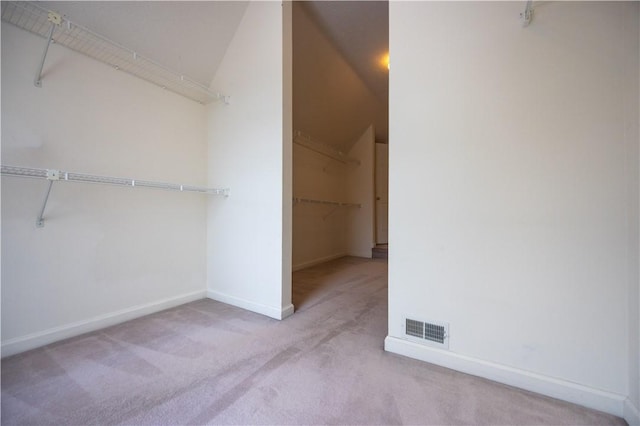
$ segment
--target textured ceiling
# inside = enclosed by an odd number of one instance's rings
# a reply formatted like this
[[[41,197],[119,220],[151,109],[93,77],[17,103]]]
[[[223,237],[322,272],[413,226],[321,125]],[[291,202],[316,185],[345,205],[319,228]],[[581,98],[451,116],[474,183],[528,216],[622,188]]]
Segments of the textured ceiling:
[[[66,16],[70,20],[84,26],[157,62],[204,85],[209,86],[241,20],[248,3],[244,1],[49,1],[41,3],[45,8],[56,11]]]
[[[389,18],[387,1],[309,1],[303,3],[309,14],[319,25],[356,72],[378,98],[385,103],[388,101],[388,68],[381,61],[388,53],[389,46],[388,42],[389,36],[388,24]]]

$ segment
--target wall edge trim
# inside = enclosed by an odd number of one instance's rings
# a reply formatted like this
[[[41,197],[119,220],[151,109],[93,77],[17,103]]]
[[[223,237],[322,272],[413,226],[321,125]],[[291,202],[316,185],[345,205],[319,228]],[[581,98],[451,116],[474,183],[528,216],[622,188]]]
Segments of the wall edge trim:
[[[282,308],[282,317],[279,319],[284,319],[292,315],[295,311],[294,305],[292,304],[290,304]]]
[[[280,308],[261,304],[214,290],[207,290],[206,295],[207,298],[244,309],[276,319],[281,320],[292,314],[294,310],[294,306],[291,304]]]
[[[640,426],[640,407],[635,407],[630,399],[626,398],[624,402],[624,409],[623,407],[624,412],[622,418],[631,426]]]
[[[354,250],[353,252],[349,252],[346,256],[358,257],[362,258],[371,259],[373,258],[371,250],[374,248],[372,246],[372,248],[365,252],[366,251],[362,251]]]
[[[187,303],[205,298],[205,291],[198,291],[164,299],[97,316],[84,320],[52,328],[46,330],[7,340],[1,344],[1,354],[2,358],[13,355],[83,334],[98,330],[140,317],[164,310]]]
[[[486,361],[435,348],[425,346],[392,336],[386,336],[384,343],[384,350],[398,354],[494,381],[597,410],[618,416],[623,417],[626,405],[625,396],[593,388],[568,381]]]

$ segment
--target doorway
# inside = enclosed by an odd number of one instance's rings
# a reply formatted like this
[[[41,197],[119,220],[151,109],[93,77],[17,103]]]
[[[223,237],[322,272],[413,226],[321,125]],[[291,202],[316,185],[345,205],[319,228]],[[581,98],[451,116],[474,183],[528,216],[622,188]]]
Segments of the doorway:
[[[379,246],[388,242],[388,38],[388,2],[371,1],[351,2],[331,1],[292,2],[293,52],[293,164],[292,261],[293,271],[312,269],[317,265],[352,265],[348,262],[327,263],[347,257],[373,259]],[[296,307],[296,278],[306,275],[295,273],[292,291]],[[349,267],[352,272],[358,269]]]

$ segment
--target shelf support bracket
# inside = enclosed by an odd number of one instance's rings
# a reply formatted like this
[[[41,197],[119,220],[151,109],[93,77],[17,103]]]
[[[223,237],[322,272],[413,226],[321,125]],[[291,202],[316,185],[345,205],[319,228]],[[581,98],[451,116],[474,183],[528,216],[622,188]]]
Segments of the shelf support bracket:
[[[48,21],[51,22],[51,27],[49,31],[47,40],[37,72],[34,81],[34,85],[39,88],[43,86],[41,81],[42,77],[42,72],[48,51],[50,45],[52,41],[53,34],[56,26],[61,24],[62,20],[61,15],[54,12],[49,12],[48,17]]]
[[[520,13],[520,20],[522,24],[523,27],[527,27],[530,23],[532,19],[533,15],[533,13],[532,4],[533,0],[527,0],[526,7],[524,12]]]
[[[47,190],[45,195],[41,210],[36,222],[36,227],[41,228],[45,227],[44,226],[44,216],[43,218],[44,213],[51,190],[53,183],[52,179],[48,183],[48,185]]]
[[[322,217],[323,222],[324,221],[332,215],[338,210],[340,206],[335,206],[330,212]]]
[[[47,175],[48,185],[40,212],[36,222],[36,227],[40,228],[44,228],[44,214],[49,197],[54,181],[59,180],[60,174],[59,170],[47,170]]]

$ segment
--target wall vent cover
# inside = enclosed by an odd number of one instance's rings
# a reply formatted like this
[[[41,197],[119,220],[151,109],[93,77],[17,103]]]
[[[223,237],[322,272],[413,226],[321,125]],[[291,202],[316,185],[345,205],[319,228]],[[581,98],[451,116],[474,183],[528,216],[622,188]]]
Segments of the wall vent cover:
[[[406,337],[411,340],[429,344],[439,347],[448,349],[449,327],[448,323],[429,321],[424,321],[415,319],[405,318],[404,324],[405,334]]]

